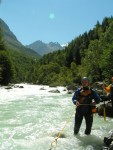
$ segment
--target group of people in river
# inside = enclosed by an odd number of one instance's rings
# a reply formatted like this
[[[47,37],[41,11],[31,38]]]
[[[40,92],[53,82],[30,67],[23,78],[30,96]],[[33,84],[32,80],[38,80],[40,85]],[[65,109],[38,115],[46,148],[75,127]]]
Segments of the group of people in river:
[[[75,121],[74,126],[74,135],[77,135],[79,132],[82,122],[83,118],[85,118],[86,128],[84,133],[87,135],[89,135],[91,132],[93,121],[93,113],[92,111],[95,106],[100,103],[101,99],[100,95],[92,88],[90,86],[90,82],[88,78],[87,77],[83,77],[81,81],[81,87],[77,88],[77,90],[75,91],[73,96],[72,99],[73,104],[76,105]],[[112,104],[112,114],[113,112],[113,76],[111,79],[111,84],[107,86],[104,83],[102,86],[103,90],[106,92],[110,99]]]

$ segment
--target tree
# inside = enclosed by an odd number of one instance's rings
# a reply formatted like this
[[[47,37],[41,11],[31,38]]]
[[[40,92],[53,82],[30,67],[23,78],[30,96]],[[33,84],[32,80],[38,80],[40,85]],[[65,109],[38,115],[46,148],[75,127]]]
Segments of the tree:
[[[102,74],[104,78],[109,79],[110,79],[113,74],[113,66],[112,68],[113,64],[113,22],[111,22],[108,29],[107,30],[101,40],[101,47],[103,50],[103,54],[102,52],[101,56],[100,60],[101,59],[100,63],[101,69],[102,67],[103,72]]]
[[[89,47],[86,52],[85,54],[85,58],[82,59],[82,69],[83,67],[85,71],[87,76],[90,76],[88,77],[92,78],[93,81],[99,80],[101,79],[101,75],[100,62],[100,58],[102,50],[101,49],[99,45],[99,41],[97,40],[93,41],[91,41],[89,45]]]
[[[3,85],[7,85],[7,84],[12,82],[13,81],[14,73],[13,66],[10,59],[9,58],[9,57],[5,51],[1,51],[0,54],[0,69],[1,73],[0,71],[1,77],[0,84]]]
[[[45,85],[50,84],[51,84],[52,79],[53,75],[54,73],[54,75],[58,75],[60,71],[60,66],[56,63],[51,63],[47,65],[41,65],[39,69],[38,68],[38,73],[37,77],[38,75],[37,80],[38,80],[40,84],[47,84]]]
[[[3,50],[5,50],[5,47],[3,39],[3,34],[1,26],[2,27],[1,19],[0,21],[0,51]]]
[[[0,22],[0,51],[5,50],[5,47],[3,41],[3,36],[1,26],[1,20]],[[2,79],[2,73],[3,69],[1,65],[0,67],[0,82]],[[0,2],[1,4],[1,0]]]

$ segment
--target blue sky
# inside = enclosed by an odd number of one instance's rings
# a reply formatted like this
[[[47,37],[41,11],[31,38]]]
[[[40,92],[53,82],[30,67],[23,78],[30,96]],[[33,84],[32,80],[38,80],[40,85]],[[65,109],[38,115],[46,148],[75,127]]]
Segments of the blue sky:
[[[0,5],[0,18],[4,20],[7,25],[9,26],[10,30],[14,33],[17,38],[23,45],[27,45],[32,43],[38,40],[40,40],[46,43],[53,42],[59,42],[60,44],[64,44],[71,41],[72,40],[81,34],[92,29],[93,29],[97,22],[98,21],[101,23],[104,18],[113,16],[113,0],[1,0],[2,2]]]

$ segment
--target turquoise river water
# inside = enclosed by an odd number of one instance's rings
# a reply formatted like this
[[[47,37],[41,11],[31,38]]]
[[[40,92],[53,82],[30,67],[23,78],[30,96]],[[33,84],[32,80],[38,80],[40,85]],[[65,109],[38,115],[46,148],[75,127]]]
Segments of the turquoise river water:
[[[80,130],[80,134],[76,136],[73,135],[74,117],[74,112],[75,108],[71,100],[73,94],[68,94],[64,87],[58,87],[54,88],[46,86],[31,85],[25,84],[21,84],[25,88],[15,88],[8,90],[3,87],[0,87],[0,150],[55,150],[101,150],[103,144],[103,140],[104,136],[108,136],[113,130],[113,118],[106,118],[105,122],[103,117],[94,114],[94,121],[92,129],[91,135],[88,136],[84,135],[85,125],[84,119]],[[60,93],[52,93],[48,91],[52,90],[56,90],[56,89],[60,91]],[[63,133],[61,135],[57,140],[57,145],[55,139],[59,133]],[[52,142],[52,147],[51,145]]]

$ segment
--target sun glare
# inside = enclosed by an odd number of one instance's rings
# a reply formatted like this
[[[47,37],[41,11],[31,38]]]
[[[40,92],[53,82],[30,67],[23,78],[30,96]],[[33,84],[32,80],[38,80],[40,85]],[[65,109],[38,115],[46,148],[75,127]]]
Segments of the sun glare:
[[[55,18],[55,14],[54,13],[50,13],[49,16],[50,19],[54,19]]]

